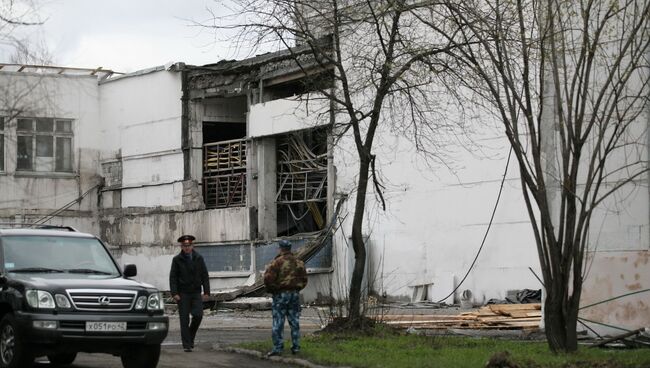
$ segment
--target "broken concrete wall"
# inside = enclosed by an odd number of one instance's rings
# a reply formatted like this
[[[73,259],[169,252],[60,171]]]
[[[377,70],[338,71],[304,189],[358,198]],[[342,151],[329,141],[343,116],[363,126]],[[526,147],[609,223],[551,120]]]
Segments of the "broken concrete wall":
[[[103,210],[100,223],[100,237],[113,248],[119,248],[118,257],[122,264],[134,263],[138,266],[138,279],[152,284],[164,290],[168,290],[168,274],[171,263],[171,259],[179,250],[176,240],[181,234],[193,234],[197,239],[196,243],[198,252],[203,243],[217,243],[249,239],[249,224],[250,214],[248,209],[244,207],[233,208],[183,212],[158,211],[142,208],[134,208],[123,210]],[[212,286],[216,289],[226,287],[215,281]]]

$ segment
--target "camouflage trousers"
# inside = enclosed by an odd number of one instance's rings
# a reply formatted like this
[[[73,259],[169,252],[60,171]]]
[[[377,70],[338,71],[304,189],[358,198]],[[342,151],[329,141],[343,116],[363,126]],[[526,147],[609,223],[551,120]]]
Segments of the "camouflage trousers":
[[[273,321],[272,328],[273,352],[282,352],[283,348],[283,335],[285,316],[291,329],[292,351],[297,352],[300,348],[299,344],[300,332],[299,321],[301,310],[298,291],[286,291],[274,294],[273,293],[272,310]]]

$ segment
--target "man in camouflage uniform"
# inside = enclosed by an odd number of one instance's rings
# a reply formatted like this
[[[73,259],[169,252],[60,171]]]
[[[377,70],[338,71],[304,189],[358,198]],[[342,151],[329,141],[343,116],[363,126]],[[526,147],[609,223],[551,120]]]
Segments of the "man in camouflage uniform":
[[[273,322],[272,329],[273,350],[266,355],[271,356],[280,355],[283,350],[283,339],[284,321],[286,316],[291,329],[292,346],[291,350],[293,354],[297,354],[300,349],[299,341],[300,335],[299,319],[301,310],[299,298],[299,291],[303,289],[307,283],[307,276],[305,266],[303,262],[295,257],[291,250],[291,243],[286,240],[279,241],[279,253],[266,269],[264,276],[264,281],[267,291],[273,294],[272,309]]]

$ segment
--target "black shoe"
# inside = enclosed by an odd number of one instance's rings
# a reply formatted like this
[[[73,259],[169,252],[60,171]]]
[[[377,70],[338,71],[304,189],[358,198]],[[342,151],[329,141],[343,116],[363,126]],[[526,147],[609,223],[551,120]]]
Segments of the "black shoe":
[[[192,352],[192,348],[184,348],[184,352]]]
[[[292,349],[291,351],[293,355],[295,355],[299,353],[301,351],[298,349]]]
[[[269,352],[265,355],[268,357],[276,356],[280,356],[281,354],[281,352],[280,352],[273,351]]]

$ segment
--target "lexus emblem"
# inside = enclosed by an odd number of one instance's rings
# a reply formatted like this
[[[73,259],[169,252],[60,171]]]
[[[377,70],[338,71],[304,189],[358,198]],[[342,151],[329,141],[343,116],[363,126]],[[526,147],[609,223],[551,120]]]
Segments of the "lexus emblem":
[[[110,298],[106,296],[100,296],[98,299],[99,304],[102,306],[108,306],[110,303]]]

